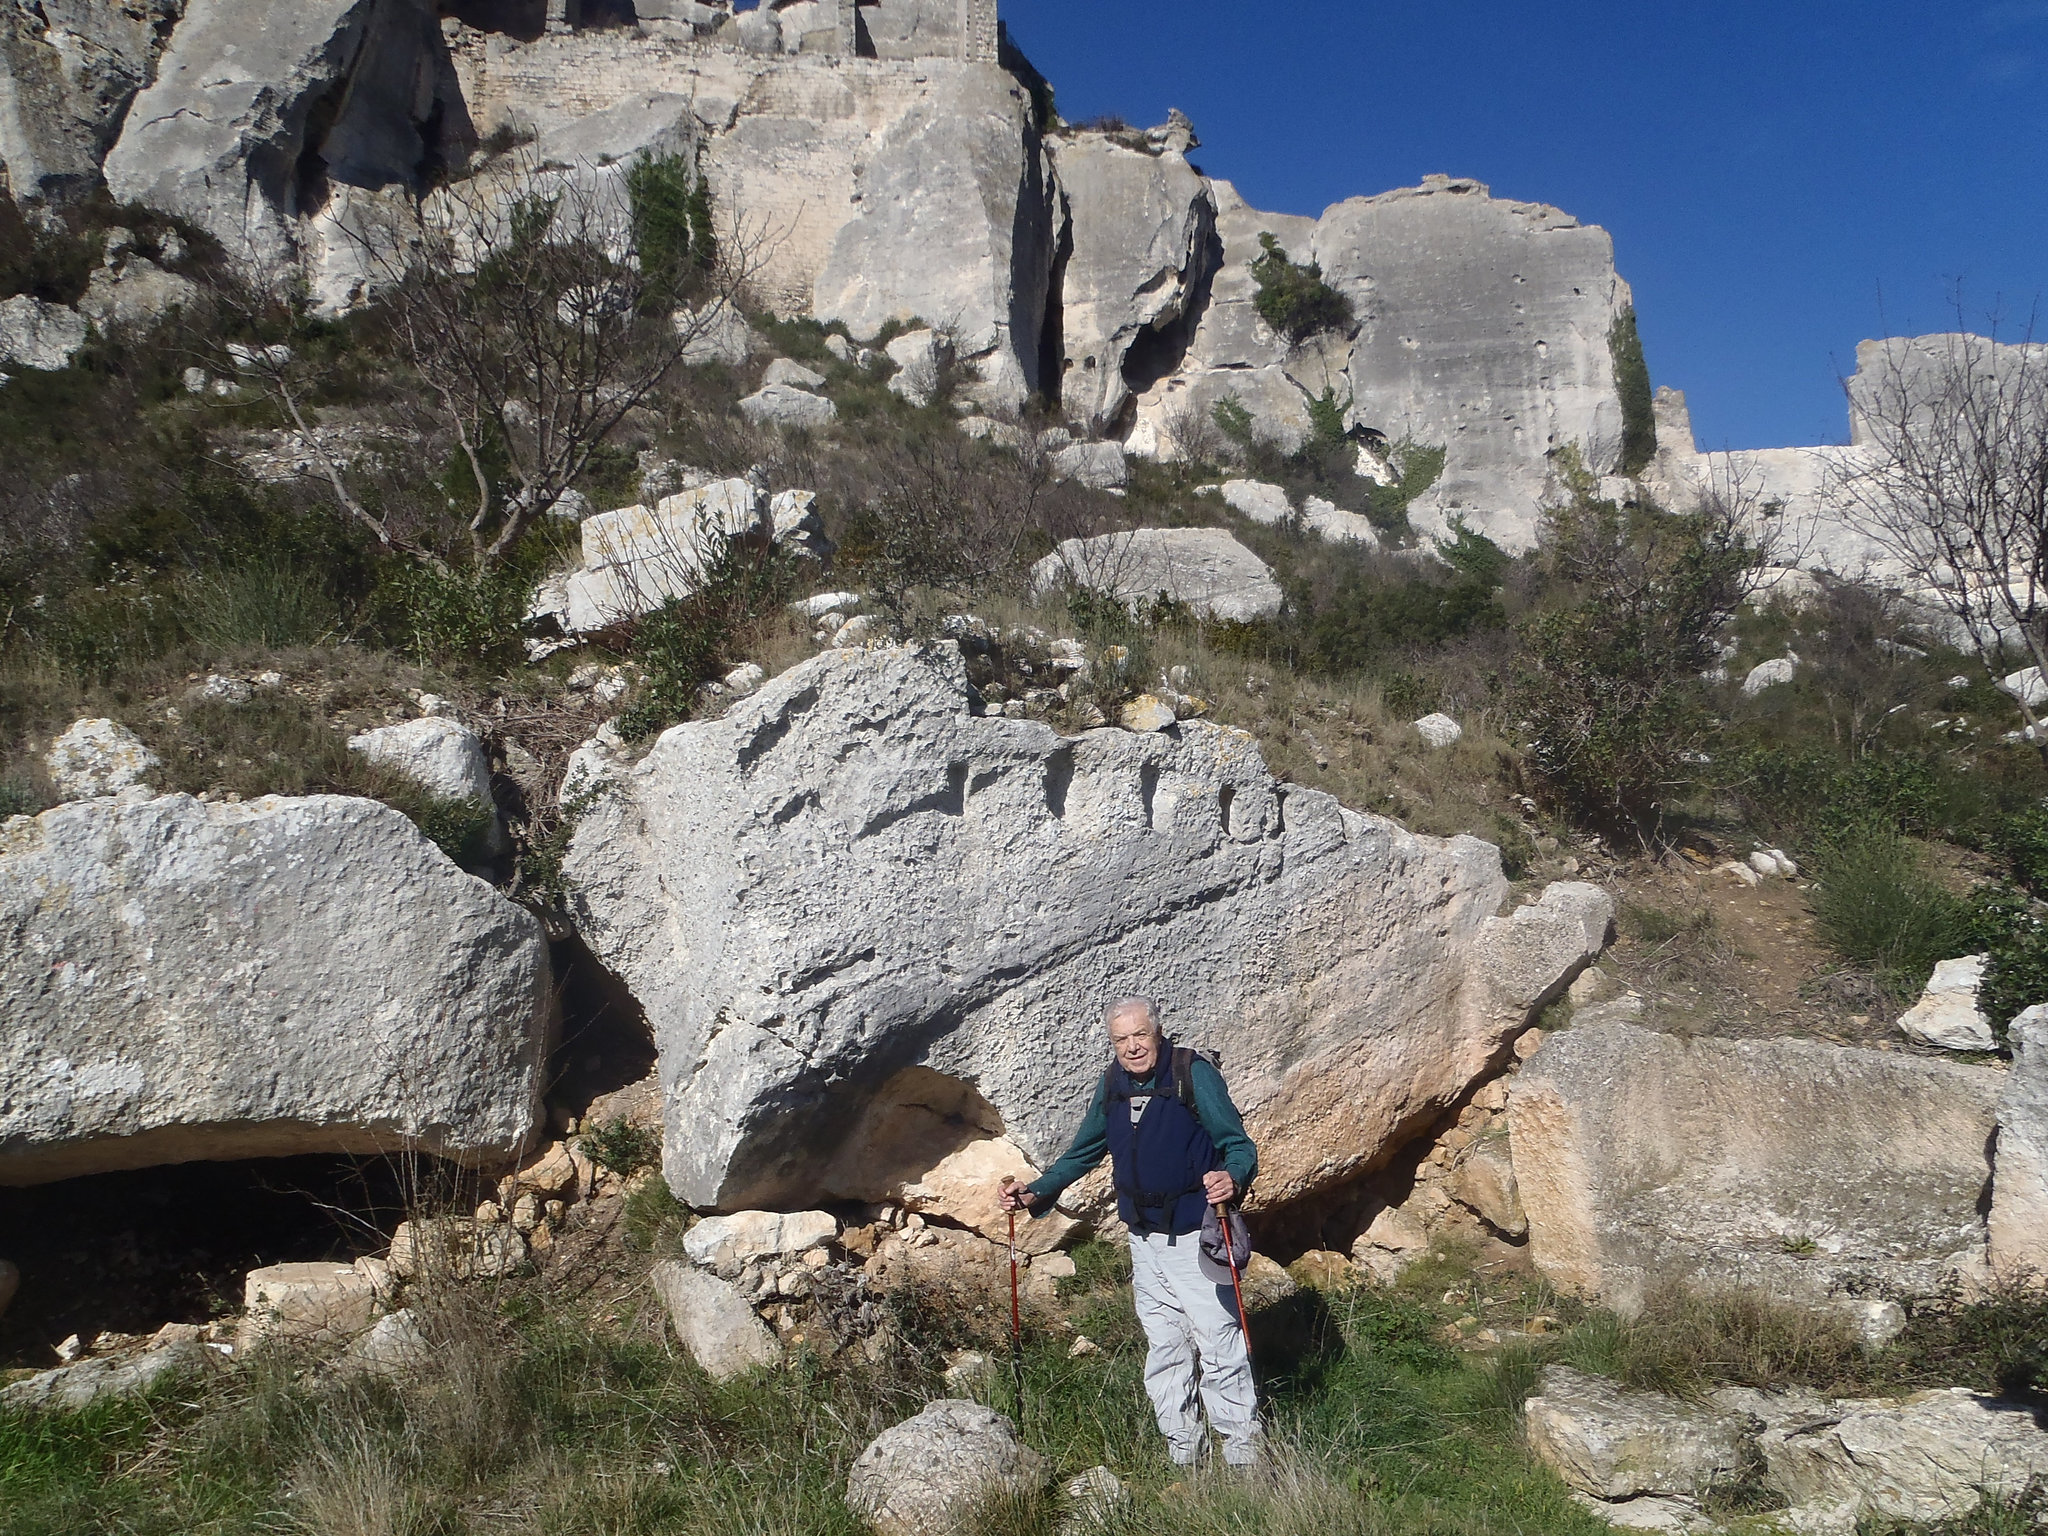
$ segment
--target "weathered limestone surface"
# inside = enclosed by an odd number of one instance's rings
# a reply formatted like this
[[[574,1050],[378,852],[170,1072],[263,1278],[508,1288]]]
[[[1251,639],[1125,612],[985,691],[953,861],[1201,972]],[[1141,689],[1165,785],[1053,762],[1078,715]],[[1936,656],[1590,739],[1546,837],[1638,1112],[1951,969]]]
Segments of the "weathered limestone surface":
[[[1647,1494],[1691,1497],[1740,1473],[1744,1422],[1730,1414],[1701,1408],[1661,1393],[1623,1390],[1610,1381],[1553,1364],[1543,1370],[1538,1393],[1525,1402],[1526,1431],[1531,1450],[1576,1489],[1601,1500],[1624,1500]]]
[[[1043,1459],[1023,1443],[1009,1419],[979,1403],[948,1398],[928,1404],[918,1415],[882,1433],[859,1455],[848,1477],[847,1505],[867,1518],[880,1536],[945,1536],[958,1529],[982,1502],[1003,1491],[1026,1496],[1044,1485],[1048,1469]]]
[[[1615,270],[1609,234],[1547,205],[1495,199],[1479,182],[1431,176],[1422,186],[1340,203],[1323,214],[1311,248],[1328,282],[1352,299],[1361,327],[1346,369],[1354,423],[1400,439],[1447,447],[1444,476],[1409,509],[1416,526],[1438,532],[1455,512],[1506,549],[1518,552],[1533,545],[1539,508],[1548,491],[1547,453],[1575,443],[1596,472],[1613,464],[1623,423],[1608,341],[1611,326],[1633,300]]]
[[[100,1171],[198,1159],[385,1150],[406,1146],[473,1161],[509,1155],[535,1128],[551,1003],[546,947],[539,921],[454,865],[401,814],[373,801],[331,796],[216,804],[134,791],[13,819],[0,829],[0,1184],[31,1184]]]
[[[664,1260],[655,1265],[649,1277],[685,1349],[705,1371],[717,1379],[725,1379],[755,1368],[777,1364],[783,1356],[779,1341],[730,1282],[682,1261]]]
[[[1225,530],[1210,528],[1148,529],[1063,541],[1054,552],[1035,563],[1031,575],[1033,591],[1046,592],[1065,582],[1114,594],[1130,602],[1148,602],[1163,594],[1218,619],[1246,621],[1278,612],[1284,597],[1269,568]]]
[[[1742,1413],[1762,1429],[1758,1437],[1766,1484],[1789,1500],[1792,1529],[1852,1532],[1861,1519],[1928,1525],[1967,1517],[1989,1496],[2000,1501],[2014,1499],[2035,1480],[2048,1475],[2048,1435],[2028,1405],[1991,1399],[1960,1388],[1919,1393],[1900,1401],[1828,1401],[1800,1393],[1776,1394],[1728,1388],[1712,1395],[1716,1406]]]
[[[1514,1170],[1536,1264],[1554,1283],[1625,1309],[1637,1304],[1648,1282],[1665,1275],[1759,1284],[1778,1294],[1819,1299],[1837,1290],[1932,1295],[1952,1272],[1977,1277],[1984,1263],[1985,1228],[1979,1205],[1992,1174],[1988,1147],[2005,1074],[1993,1069],[1795,1040],[1682,1039],[1618,1023],[1600,1023],[1551,1034],[1514,1080],[1509,1109]]]
[[[2018,1015],[2008,1028],[2013,1060],[1998,1105],[1998,1139],[1989,1226],[1990,1261],[1997,1276],[2030,1274],[2037,1279],[2048,1279],[2048,1006],[2035,1006]]]
[[[1178,355],[1172,335],[1210,278],[1220,256],[1214,232],[1215,210],[1206,180],[1179,153],[1150,154],[1096,133],[1053,141],[1052,152],[1065,213],[1067,256],[1062,286],[1060,401],[1068,418],[1086,431],[1102,431],[1117,423],[1134,390],[1145,390],[1165,368],[1142,353],[1167,349]]]
[[[238,0],[191,0],[149,87],[137,97],[102,169],[114,197],[179,214],[215,235],[233,256],[260,268],[280,271],[297,256],[297,220],[322,205],[331,186],[371,189],[411,184],[428,151],[421,131],[438,104],[459,113],[432,10],[411,0],[277,0],[255,7]],[[322,170],[308,179],[308,153]]]
[[[8,189],[17,199],[65,200],[86,193],[97,179],[99,161],[113,142],[134,95],[150,81],[165,40],[184,7],[184,0],[147,0],[115,6],[102,0],[39,0],[35,5],[11,5],[0,11],[0,159]]]
[[[0,301],[0,366],[55,372],[67,367],[88,338],[88,322],[78,311],[22,293]]]
[[[218,1358],[202,1343],[188,1339],[169,1343],[132,1355],[95,1358],[31,1375],[0,1390],[0,1408],[76,1412],[112,1398],[142,1394],[168,1378],[206,1371]]]
[[[117,722],[106,718],[87,718],[76,721],[52,742],[44,763],[58,794],[74,799],[112,794],[136,785],[162,762],[139,737]]]
[[[666,1103],[665,1174],[689,1204],[726,1209],[806,1205],[871,1095],[909,1066],[971,1084],[1013,1144],[1038,1165],[1064,1146],[1103,1066],[1099,1003],[1114,990],[1155,994],[1180,1038],[1218,1049],[1264,1153],[1258,1191],[1268,1202],[1300,1195],[1373,1165],[1418,1124],[1442,1112],[1601,945],[1612,914],[1607,896],[1588,886],[1558,886],[1508,919],[1495,916],[1507,892],[1495,849],[1468,837],[1436,842],[1272,779],[1250,737],[1196,721],[1141,735],[1107,728],[1065,740],[1041,723],[973,715],[958,650],[942,647],[828,652],[778,677],[722,717],[673,728],[584,815],[565,863],[575,920],[594,950],[644,1004],[660,1050]]]

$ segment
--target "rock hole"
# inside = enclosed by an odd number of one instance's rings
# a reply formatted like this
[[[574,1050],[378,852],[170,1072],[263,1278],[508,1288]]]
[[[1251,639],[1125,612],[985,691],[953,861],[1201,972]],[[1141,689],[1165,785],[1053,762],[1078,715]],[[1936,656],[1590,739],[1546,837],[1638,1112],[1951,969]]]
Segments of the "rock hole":
[[[1228,837],[1233,834],[1232,817],[1235,794],[1235,786],[1225,785],[1220,788],[1218,795],[1218,806],[1220,827],[1223,834]]]
[[[97,1174],[25,1188],[0,1188],[0,1254],[21,1270],[21,1290],[0,1320],[0,1367],[49,1368],[59,1363],[53,1347],[74,1332],[88,1343],[100,1332],[147,1335],[169,1322],[201,1325],[241,1310],[245,1273],[273,1263],[351,1259],[381,1252],[410,1210],[469,1206],[488,1195],[490,1181],[473,1170],[421,1155],[378,1157],[305,1156],[181,1164]]]
[[[590,952],[580,938],[574,936],[551,945],[551,960],[557,981],[561,1026],[548,1066],[546,1097],[550,1134],[559,1135],[572,1116],[580,1122],[596,1111],[597,1119],[620,1119],[624,1111],[603,1101],[654,1078],[658,1059],[654,1039],[644,1009],[622,980]]]
[[[1075,770],[1074,754],[1072,748],[1061,748],[1050,754],[1045,765],[1045,794],[1047,806],[1053,817],[1063,819],[1066,813],[1068,797]]]
[[[1004,1134],[1001,1116],[971,1083],[920,1065],[898,1071],[864,1100],[860,1114],[825,1173],[822,1186],[829,1198],[853,1201],[877,1201],[897,1198],[905,1184],[915,1183],[950,1156],[975,1143]]]
[[[1145,827],[1150,830],[1154,824],[1154,806],[1161,769],[1155,764],[1148,763],[1141,766],[1140,787]]]
[[[1204,230],[1189,261],[1194,273],[1185,305],[1179,314],[1140,331],[1126,351],[1122,366],[1124,382],[1133,396],[1144,395],[1165,378],[1180,371],[1200,322],[1210,306],[1215,276],[1223,261],[1223,243],[1212,227]]]

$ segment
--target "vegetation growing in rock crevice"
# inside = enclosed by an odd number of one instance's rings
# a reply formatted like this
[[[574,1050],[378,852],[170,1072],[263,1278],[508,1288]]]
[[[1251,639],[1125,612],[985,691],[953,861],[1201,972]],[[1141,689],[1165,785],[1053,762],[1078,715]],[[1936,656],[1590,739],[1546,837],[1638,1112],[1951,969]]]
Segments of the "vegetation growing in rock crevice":
[[[1633,308],[1628,308],[1617,317],[1610,328],[1608,343],[1622,414],[1622,434],[1616,472],[1626,476],[1638,475],[1653,462],[1658,448],[1653,391]]]
[[[1314,262],[1295,264],[1271,233],[1260,234],[1261,255],[1252,262],[1250,270],[1259,290],[1253,302],[1263,321],[1295,347],[1319,335],[1346,332],[1357,323],[1351,300],[1324,280],[1320,266]]]

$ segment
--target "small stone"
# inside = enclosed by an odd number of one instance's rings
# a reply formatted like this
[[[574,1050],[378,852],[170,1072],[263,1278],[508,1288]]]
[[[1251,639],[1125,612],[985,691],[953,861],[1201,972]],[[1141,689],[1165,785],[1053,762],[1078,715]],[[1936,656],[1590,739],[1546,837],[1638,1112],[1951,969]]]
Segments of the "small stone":
[[[1095,1530],[1106,1527],[1127,1498],[1126,1490],[1120,1480],[1105,1466],[1098,1465],[1068,1480],[1062,1487],[1062,1492],[1071,1507],[1071,1518],[1062,1524],[1062,1532]]]
[[[79,1334],[73,1333],[60,1342],[54,1349],[59,1359],[67,1363],[75,1362],[86,1354],[86,1347]]]
[[[1425,744],[1433,749],[1442,749],[1455,744],[1463,738],[1463,729],[1456,720],[1442,713],[1434,713],[1413,722],[1414,728]]]
[[[486,1201],[476,1206],[475,1219],[481,1224],[490,1225],[502,1223],[506,1218],[503,1208],[493,1201]]]
[[[951,1391],[971,1395],[993,1379],[994,1373],[990,1358],[985,1354],[972,1350],[959,1350],[952,1355],[941,1379]]]
[[[1126,729],[1138,732],[1153,732],[1162,731],[1175,724],[1178,717],[1172,705],[1155,694],[1148,693],[1140,695],[1123,706],[1121,713],[1122,722]]]
[[[1077,1272],[1077,1266],[1072,1256],[1061,1251],[1038,1256],[1031,1261],[1032,1272],[1057,1280],[1074,1278]]]
[[[1989,1020],[1978,1008],[1978,995],[1988,962],[1988,955],[1975,955],[1939,961],[1919,1001],[1898,1020],[1900,1030],[1918,1043],[1943,1049],[1963,1051],[1991,1051],[1996,1044]]]
[[[749,694],[759,689],[766,678],[765,669],[756,663],[748,662],[736,667],[723,676],[722,682],[729,691],[737,695]]]
[[[519,1195],[512,1208],[511,1221],[514,1227],[524,1233],[531,1233],[541,1222],[543,1218],[541,1205],[537,1197],[531,1192],[524,1192]]]
[[[210,378],[205,369],[197,366],[189,366],[182,372],[182,385],[187,393],[198,395],[205,393],[210,382]]]
[[[1070,1345],[1066,1355],[1070,1359],[1077,1359],[1099,1354],[1101,1347],[1084,1335],[1077,1335]]]
[[[1539,1028],[1531,1028],[1518,1036],[1513,1047],[1514,1054],[1518,1060],[1526,1061],[1533,1056],[1546,1037],[1546,1032]]]
[[[789,358],[777,358],[769,363],[764,373],[763,385],[785,385],[805,391],[814,391],[822,387],[826,381],[825,376]]]
[[[58,792],[67,799],[84,799],[113,794],[139,783],[145,774],[162,765],[160,759],[132,732],[109,718],[78,719],[55,741],[45,757],[45,765]]]

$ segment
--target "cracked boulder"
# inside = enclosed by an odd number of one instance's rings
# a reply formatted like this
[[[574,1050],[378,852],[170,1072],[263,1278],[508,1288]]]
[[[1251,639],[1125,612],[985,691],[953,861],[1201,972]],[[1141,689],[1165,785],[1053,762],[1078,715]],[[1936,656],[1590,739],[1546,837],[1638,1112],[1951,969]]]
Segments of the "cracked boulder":
[[[1099,1011],[1108,997],[1135,992],[1159,998],[1172,1034],[1218,1052],[1263,1153],[1257,1197],[1295,1199],[1369,1169],[1458,1099],[1603,944],[1612,904],[1592,886],[1558,886],[1507,918],[1498,850],[1473,838],[1429,839],[1273,778],[1251,736],[1194,720],[1143,735],[1107,728],[1064,739],[1043,723],[975,714],[958,649],[945,645],[827,652],[781,675],[721,716],[670,729],[581,818],[565,863],[572,914],[588,945],[643,1003],[660,1052],[668,1183],[691,1206],[724,1210],[807,1207],[879,1089],[913,1067],[971,1086],[987,1133],[1003,1135],[1036,1167],[1064,1148],[1107,1060]]]
[[[137,791],[74,803],[0,827],[0,1184],[26,1185],[110,1170],[205,1159],[414,1150],[477,1163],[510,1156],[536,1128],[551,1011],[548,955],[540,921],[453,865],[403,814],[374,801],[329,795],[216,804]]]
[[[1187,319],[1216,266],[1215,209],[1206,180],[1178,153],[1151,154],[1100,134],[1054,141],[1053,153],[1067,218],[1067,254],[1062,291],[1060,400],[1069,419],[1086,432],[1104,431],[1118,421],[1130,399],[1177,363],[1186,346]]]
[[[1514,1174],[1537,1268],[1553,1283],[1627,1312],[1659,1277],[1760,1286],[1774,1294],[1819,1302],[1862,1295],[1932,1296],[1957,1276],[1968,1282],[1984,1271],[1991,1140],[2006,1074],[1999,1070],[1793,1039],[1682,1038],[1612,1021],[1580,1025],[1548,1035],[1512,1083],[1508,1113]]]

